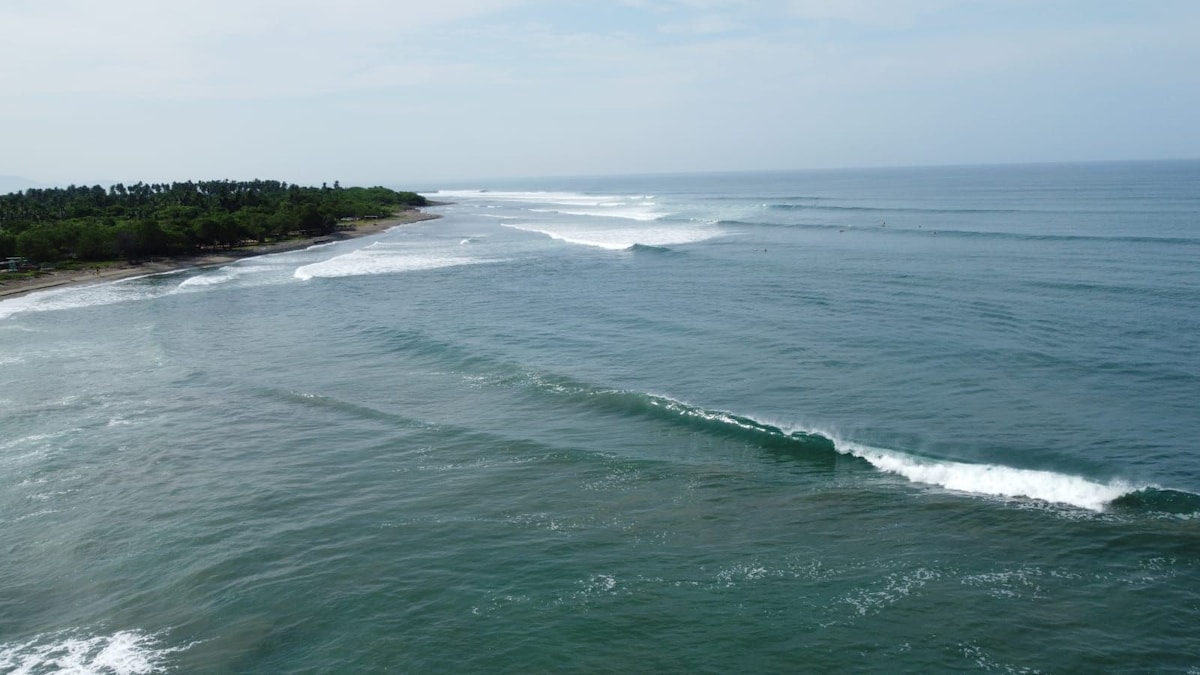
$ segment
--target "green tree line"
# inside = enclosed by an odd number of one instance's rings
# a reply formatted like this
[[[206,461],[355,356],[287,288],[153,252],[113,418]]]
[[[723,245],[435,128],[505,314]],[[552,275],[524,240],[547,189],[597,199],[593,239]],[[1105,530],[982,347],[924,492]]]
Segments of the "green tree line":
[[[389,215],[403,208],[426,205],[424,196],[382,188],[341,187],[336,181],[333,186],[305,187],[278,181],[221,181],[123,185],[34,189],[0,196],[0,259],[19,255],[37,263],[70,260],[94,261],[161,256],[183,256],[217,248],[232,247],[248,241],[265,242],[301,235],[331,234],[341,219]]]

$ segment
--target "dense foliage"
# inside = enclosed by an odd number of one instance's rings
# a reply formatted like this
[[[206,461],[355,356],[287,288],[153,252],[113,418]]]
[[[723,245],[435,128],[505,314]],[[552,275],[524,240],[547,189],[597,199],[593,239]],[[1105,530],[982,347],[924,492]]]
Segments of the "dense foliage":
[[[279,181],[214,181],[161,184],[112,185],[107,191],[102,186],[36,189],[0,196],[0,257],[21,256],[34,261],[137,259],[141,257],[186,255],[213,248],[231,247],[248,240],[262,242],[302,234],[326,234],[335,230],[339,219],[387,215],[406,207],[425,205],[425,198],[412,192],[399,192],[384,188],[342,188],[336,181],[333,187],[303,187]]]

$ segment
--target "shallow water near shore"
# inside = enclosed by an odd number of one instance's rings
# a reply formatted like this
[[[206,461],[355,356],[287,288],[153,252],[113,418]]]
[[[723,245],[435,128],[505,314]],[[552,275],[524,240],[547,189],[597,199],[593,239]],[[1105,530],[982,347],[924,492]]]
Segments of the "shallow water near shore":
[[[0,302],[0,672],[530,672],[915,672],[1200,672],[1200,415],[1200,161],[570,179],[429,187],[443,217],[371,237],[198,269]]]

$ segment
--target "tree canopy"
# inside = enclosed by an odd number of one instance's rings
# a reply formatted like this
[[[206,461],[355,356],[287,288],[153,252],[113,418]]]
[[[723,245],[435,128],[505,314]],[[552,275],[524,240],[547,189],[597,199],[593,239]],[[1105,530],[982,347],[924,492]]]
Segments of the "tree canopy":
[[[107,190],[99,185],[29,190],[0,196],[0,259],[18,255],[39,263],[69,260],[95,261],[150,256],[180,256],[220,247],[231,247],[246,241],[264,242],[302,234],[313,235],[333,233],[340,219],[387,216],[403,208],[426,205],[424,196],[380,187],[342,187],[336,181],[333,186],[305,187],[278,181],[221,181],[112,185]]]

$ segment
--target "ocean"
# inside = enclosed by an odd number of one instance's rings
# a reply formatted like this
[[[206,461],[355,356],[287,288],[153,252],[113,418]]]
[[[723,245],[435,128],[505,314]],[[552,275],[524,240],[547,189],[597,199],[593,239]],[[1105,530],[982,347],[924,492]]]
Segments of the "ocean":
[[[443,217],[372,236],[210,267],[28,295],[0,303],[0,673],[485,672],[1200,672],[1200,161],[1178,161],[567,178],[417,186]]]

